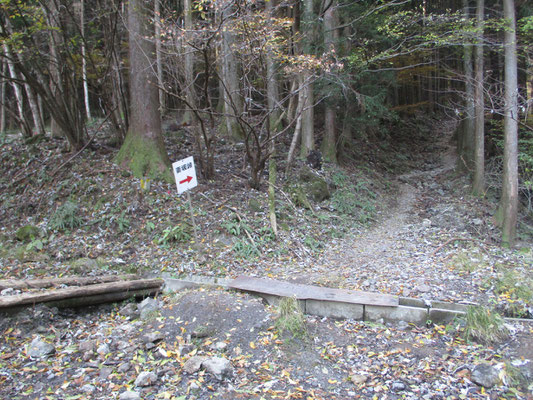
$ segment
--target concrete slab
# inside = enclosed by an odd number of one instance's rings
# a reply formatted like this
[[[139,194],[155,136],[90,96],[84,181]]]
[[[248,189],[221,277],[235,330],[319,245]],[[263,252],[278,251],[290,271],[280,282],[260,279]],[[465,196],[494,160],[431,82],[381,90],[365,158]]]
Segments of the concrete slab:
[[[446,324],[453,321],[455,318],[462,317],[466,314],[466,312],[460,311],[451,310],[443,309],[433,308],[429,310],[429,320],[436,324]]]
[[[193,276],[189,276],[182,279],[164,278],[164,284],[163,291],[165,293],[178,291],[189,288],[194,288],[206,286],[211,287],[220,287],[227,288],[229,283],[232,279],[211,277]]]
[[[364,313],[364,306],[360,304],[343,303],[332,301],[306,300],[305,311],[306,314],[333,318],[362,320]]]
[[[382,319],[386,321],[393,322],[404,321],[410,323],[421,324],[425,324],[428,318],[428,310],[425,308],[403,306],[391,307],[386,307],[367,305],[365,305],[364,320],[374,322]]]
[[[423,299],[404,297],[400,297],[399,300],[399,305],[404,306],[412,307],[425,308],[429,308],[425,301]]]
[[[466,312],[469,306],[470,306],[477,305],[473,303],[469,305],[457,303],[444,302],[440,301],[431,301],[431,308],[447,310],[456,311]]]
[[[398,306],[398,297],[384,294],[322,287],[309,285],[296,284],[274,280],[241,276],[229,283],[229,287],[240,290],[251,292],[267,294],[285,297],[295,297],[301,300],[312,300],[329,301],[356,304],[366,304],[384,306]]]

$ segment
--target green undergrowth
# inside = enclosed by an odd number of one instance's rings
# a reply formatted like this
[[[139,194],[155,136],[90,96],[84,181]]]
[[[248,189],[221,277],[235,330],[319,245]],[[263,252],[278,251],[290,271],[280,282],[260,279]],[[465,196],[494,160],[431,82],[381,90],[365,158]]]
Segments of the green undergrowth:
[[[473,306],[468,308],[464,319],[465,326],[464,329],[464,336],[466,340],[471,340],[485,344],[490,344],[498,342],[504,339],[508,336],[508,332],[504,325],[504,319],[497,312],[486,307],[478,306]]]
[[[505,315],[513,317],[531,317],[530,310],[533,306],[533,280],[524,273],[505,266],[499,266],[497,278],[490,281],[495,295],[497,296],[498,307]]]
[[[280,334],[285,336],[288,340],[295,339],[299,339],[303,340],[309,337],[306,323],[306,319],[299,305],[298,300],[294,297],[286,297],[281,299],[278,308],[278,318],[276,319],[275,326],[280,332]]]

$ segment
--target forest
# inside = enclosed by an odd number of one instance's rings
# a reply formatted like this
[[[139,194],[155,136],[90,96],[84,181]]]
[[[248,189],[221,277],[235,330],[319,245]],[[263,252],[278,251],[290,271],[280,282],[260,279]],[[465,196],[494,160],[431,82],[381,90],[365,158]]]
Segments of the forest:
[[[359,398],[531,398],[533,369],[533,56],[533,6],[526,0],[23,0],[0,0],[0,356],[0,397],[17,399],[110,398],[132,399],[283,398],[330,399]],[[422,327],[405,317],[376,316],[364,311],[362,321],[306,312],[293,297],[266,306],[247,294],[210,288],[189,289],[177,295],[159,295],[159,305],[148,313],[120,300],[155,295],[164,281],[193,276],[221,280],[244,276],[394,296],[402,307],[421,303],[429,314],[433,301],[453,305],[454,318],[425,318]],[[193,156],[198,185],[182,195],[171,164]],[[62,290],[77,295],[66,301]]]

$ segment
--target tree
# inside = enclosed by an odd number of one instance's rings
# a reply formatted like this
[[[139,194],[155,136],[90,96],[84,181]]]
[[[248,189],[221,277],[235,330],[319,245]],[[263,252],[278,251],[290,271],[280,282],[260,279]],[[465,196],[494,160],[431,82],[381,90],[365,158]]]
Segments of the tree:
[[[301,149],[300,153],[302,157],[306,157],[310,151],[314,149],[315,144],[314,123],[314,94],[312,80],[312,72],[304,68],[299,90],[303,91],[303,98],[305,103],[302,110],[302,118]],[[312,46],[314,39],[315,16],[314,9],[314,4],[313,0],[304,0],[303,23],[302,33],[305,37],[302,51],[304,55],[312,55]]]
[[[499,207],[499,212],[502,225],[502,243],[509,245],[513,245],[516,235],[516,229],[518,206],[518,97],[517,71],[516,34],[516,25],[514,0],[504,0],[504,15],[506,26],[504,37],[505,61],[505,86],[504,101],[505,105],[504,136],[503,181],[502,195]]]
[[[172,175],[170,171],[170,162],[164,144],[161,129],[161,121],[159,107],[159,98],[156,74],[154,70],[155,45],[151,39],[154,33],[150,31],[149,23],[152,19],[148,8],[149,2],[145,0],[130,0],[128,8],[129,48],[130,66],[130,114],[131,120],[127,136],[116,158],[117,163],[130,168],[136,177],[141,178],[145,176],[173,181]]]
[[[484,73],[483,38],[484,16],[484,0],[477,0],[476,19],[476,34],[475,57],[475,88],[474,92],[475,102],[475,138],[474,161],[473,194],[476,196],[482,196],[485,190],[484,175],[484,150],[484,95]]]
[[[321,147],[322,153],[325,160],[332,162],[336,162],[336,146],[337,142],[336,137],[336,112],[334,102],[326,99],[325,118],[325,122],[324,126],[325,132]],[[336,42],[338,38],[337,29],[338,23],[336,5],[335,0],[331,0],[324,13],[324,22],[323,26],[324,32],[324,49],[326,53],[331,52],[335,53]]]

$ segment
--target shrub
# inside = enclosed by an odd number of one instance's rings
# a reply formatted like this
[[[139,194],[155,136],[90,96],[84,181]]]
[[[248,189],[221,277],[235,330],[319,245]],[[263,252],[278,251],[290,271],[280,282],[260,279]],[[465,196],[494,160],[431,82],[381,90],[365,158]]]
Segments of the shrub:
[[[73,229],[79,227],[83,223],[83,219],[79,215],[79,208],[77,204],[67,200],[64,204],[58,207],[50,219],[48,225],[50,229],[55,230],[61,231],[69,229]]]
[[[465,318],[465,325],[464,334],[466,339],[488,344],[500,341],[506,337],[508,332],[504,325],[504,319],[497,313],[485,307],[477,306],[473,306],[468,308]]]
[[[305,339],[308,335],[305,316],[299,306],[297,298],[292,297],[285,297],[287,298],[282,298],[278,307],[279,316],[275,324],[276,328],[280,331],[281,334],[288,333],[295,338]]]

